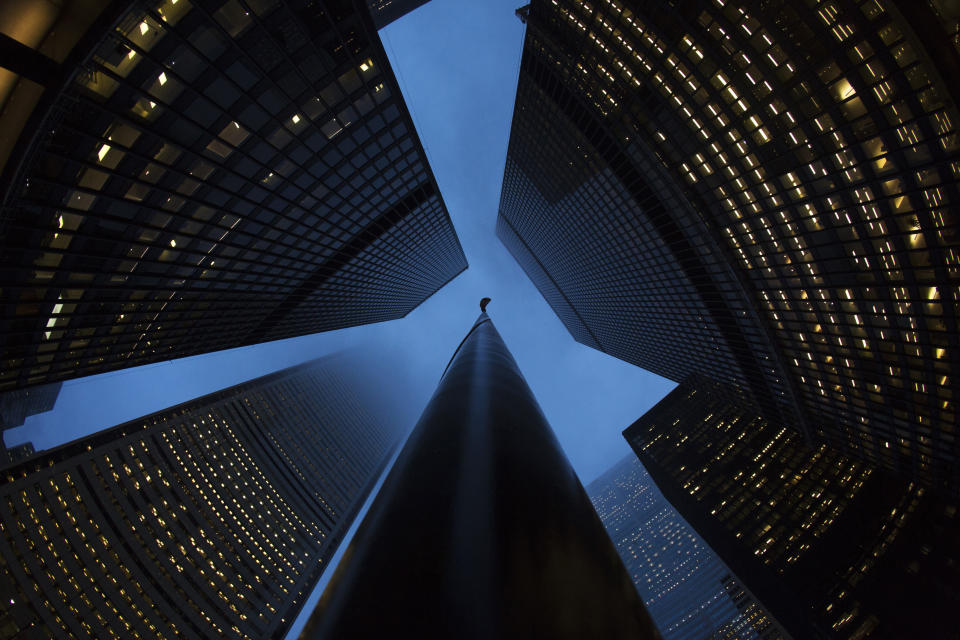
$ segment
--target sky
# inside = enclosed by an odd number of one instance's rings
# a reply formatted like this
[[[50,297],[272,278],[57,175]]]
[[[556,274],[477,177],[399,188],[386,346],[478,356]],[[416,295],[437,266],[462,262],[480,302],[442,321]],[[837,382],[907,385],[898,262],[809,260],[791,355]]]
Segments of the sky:
[[[5,433],[8,447],[30,439],[38,449],[49,448],[205,394],[348,347],[379,350],[406,382],[410,415],[418,415],[430,397],[449,358],[478,315],[480,297],[492,297],[488,313],[510,349],[584,486],[630,452],[620,432],[674,388],[674,383],[576,342],[495,235],[495,224],[525,27],[514,14],[520,0],[433,0],[379,32],[469,262],[469,268],[403,319],[234,349],[73,380],[64,384],[54,410],[29,418],[24,426]]]

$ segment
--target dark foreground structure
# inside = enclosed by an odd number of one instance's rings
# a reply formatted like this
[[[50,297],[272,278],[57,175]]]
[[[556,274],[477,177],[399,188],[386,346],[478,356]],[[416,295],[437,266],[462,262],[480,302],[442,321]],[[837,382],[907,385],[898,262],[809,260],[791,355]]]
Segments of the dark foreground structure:
[[[689,378],[623,433],[667,499],[697,531],[794,638],[866,639],[921,638],[928,640],[956,640],[956,611],[960,610],[960,523],[956,500],[946,499],[916,483],[836,453],[824,445],[810,450],[794,432],[764,420],[729,387],[698,376]]]
[[[371,15],[373,22],[377,29],[382,28],[428,2],[428,0],[365,0]]]
[[[402,628],[405,637],[444,638],[612,638],[651,639],[659,637],[599,520],[512,357],[487,315],[483,312],[456,352],[432,399],[390,473],[301,638],[376,638]]]
[[[468,266],[398,86],[367,9],[361,2],[334,0],[149,0],[144,2],[4,0],[0,9],[0,300],[0,392],[191,355],[402,317]]]
[[[380,472],[399,433],[390,428],[367,384],[352,374],[353,360],[341,356],[314,361],[242,384],[124,424],[46,452],[4,470],[0,486],[0,638],[33,639],[283,638]]]

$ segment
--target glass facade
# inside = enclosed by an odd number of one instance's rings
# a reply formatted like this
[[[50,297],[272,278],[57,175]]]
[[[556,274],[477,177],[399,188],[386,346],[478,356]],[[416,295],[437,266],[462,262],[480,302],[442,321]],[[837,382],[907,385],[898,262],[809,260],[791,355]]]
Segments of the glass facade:
[[[759,417],[732,387],[693,375],[623,433],[664,495],[793,637],[855,638],[906,637],[947,638],[955,633],[954,613],[960,604],[960,524],[956,502],[918,484],[842,455],[823,445],[810,450],[792,430]]]
[[[499,233],[578,340],[678,381],[694,370],[737,385],[771,419],[800,431],[809,442],[824,443],[868,462],[955,490],[960,484],[955,403],[960,365],[956,303],[960,282],[960,248],[955,217],[960,161],[956,88],[943,80],[960,71],[950,23],[936,3],[919,2],[904,14],[893,3],[876,0],[773,2],[751,7],[723,1],[629,3],[616,0],[534,0],[524,17],[528,25],[500,209]]]
[[[398,435],[381,416],[367,411],[366,382],[354,379],[346,359],[333,357],[287,369],[124,424],[46,452],[4,470],[0,483],[0,589],[0,638],[279,638],[292,622],[377,477]]]
[[[635,455],[631,454],[586,487],[588,493],[664,640],[691,640],[716,639],[741,640],[786,638],[782,630],[744,588],[708,545],[685,523],[677,512],[664,498]]]
[[[137,4],[118,15],[102,12],[60,68],[66,81],[47,86],[4,169],[0,234],[0,277],[4,281],[0,357],[0,390],[32,385],[242,345],[401,317],[466,268],[466,261],[380,41],[365,9],[352,3],[299,0],[164,0]]]

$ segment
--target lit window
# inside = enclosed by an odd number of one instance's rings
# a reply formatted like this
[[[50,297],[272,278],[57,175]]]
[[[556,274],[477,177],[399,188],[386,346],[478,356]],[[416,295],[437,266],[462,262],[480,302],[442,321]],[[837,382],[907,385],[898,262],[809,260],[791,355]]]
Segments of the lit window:
[[[225,140],[233,146],[239,146],[250,134],[240,125],[235,120],[222,129],[219,133],[219,137]]]

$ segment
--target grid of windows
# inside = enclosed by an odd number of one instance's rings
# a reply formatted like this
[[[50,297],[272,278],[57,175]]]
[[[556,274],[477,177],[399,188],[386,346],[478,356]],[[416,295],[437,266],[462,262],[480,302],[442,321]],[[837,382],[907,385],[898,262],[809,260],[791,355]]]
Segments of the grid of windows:
[[[125,424],[61,447],[5,470],[0,489],[2,499],[0,565],[4,607],[0,615],[0,638],[15,638],[31,632],[62,638],[279,637],[294,619],[376,477],[395,435],[366,409],[361,384],[334,358],[285,370]]]
[[[811,0],[749,8],[720,0],[673,4],[658,1],[639,7],[616,0],[544,2],[532,2],[524,60],[536,58],[589,114],[577,124],[592,144],[580,152],[600,167],[611,167],[641,141],[697,215],[688,217],[682,205],[670,214],[690,234],[704,238],[736,273],[753,332],[767,336],[777,348],[760,352],[762,374],[785,380],[786,394],[801,406],[799,427],[810,437],[877,464],[944,486],[960,486],[954,400],[960,363],[956,306],[960,280],[960,253],[952,204],[959,198],[960,150],[954,89],[942,80],[958,59],[952,48],[933,56],[948,34],[925,2],[906,15],[880,0]],[[638,241],[624,257],[616,249],[624,234],[615,230],[602,244],[570,245],[626,267],[649,251]],[[653,339],[618,320],[617,325],[633,343],[655,348]],[[634,276],[620,290],[647,289],[650,281]],[[539,260],[553,277],[553,244]],[[611,219],[599,205],[586,209],[604,225]],[[599,128],[612,145],[604,148],[590,131]],[[579,161],[569,149],[556,163]],[[735,370],[718,378],[738,382]],[[662,359],[675,360],[667,349],[660,349]]]
[[[809,450],[791,430],[762,419],[731,387],[693,375],[623,433],[665,496],[794,637],[864,638],[869,637],[948,637],[953,631],[953,614],[960,601],[960,572],[956,563],[960,526],[955,503],[911,482],[832,451],[825,446]]]
[[[176,357],[403,316],[466,267],[465,258],[382,47],[365,11],[348,3],[289,0],[166,0],[138,4],[119,16],[102,16],[88,36],[96,41],[69,81],[59,89],[48,111],[39,113],[32,144],[6,164],[9,186],[0,220],[0,275],[4,280],[0,388],[30,385]]]
[[[717,556],[666,501],[636,457],[631,454],[589,485],[587,491],[639,592],[665,640],[699,640],[705,638],[747,640],[758,638],[772,639],[785,637],[779,627],[731,574]]]
[[[603,105],[586,103],[581,70],[567,67],[565,49],[578,46],[565,41],[550,22],[536,18],[536,5],[530,14],[500,204],[497,234],[528,273],[577,340],[677,381],[698,369],[729,380],[748,390],[769,415],[802,426],[789,385],[785,383],[774,351],[734,273],[708,237],[699,232],[699,217],[641,138],[608,128]]]
[[[745,588],[738,579],[731,575],[726,575],[721,580],[727,595],[738,610],[742,618],[759,637],[774,637],[774,635],[783,633],[780,628],[771,628],[771,616]],[[723,626],[720,632],[720,637],[726,637],[722,634],[734,634],[730,637],[738,638],[744,627],[737,618]]]

